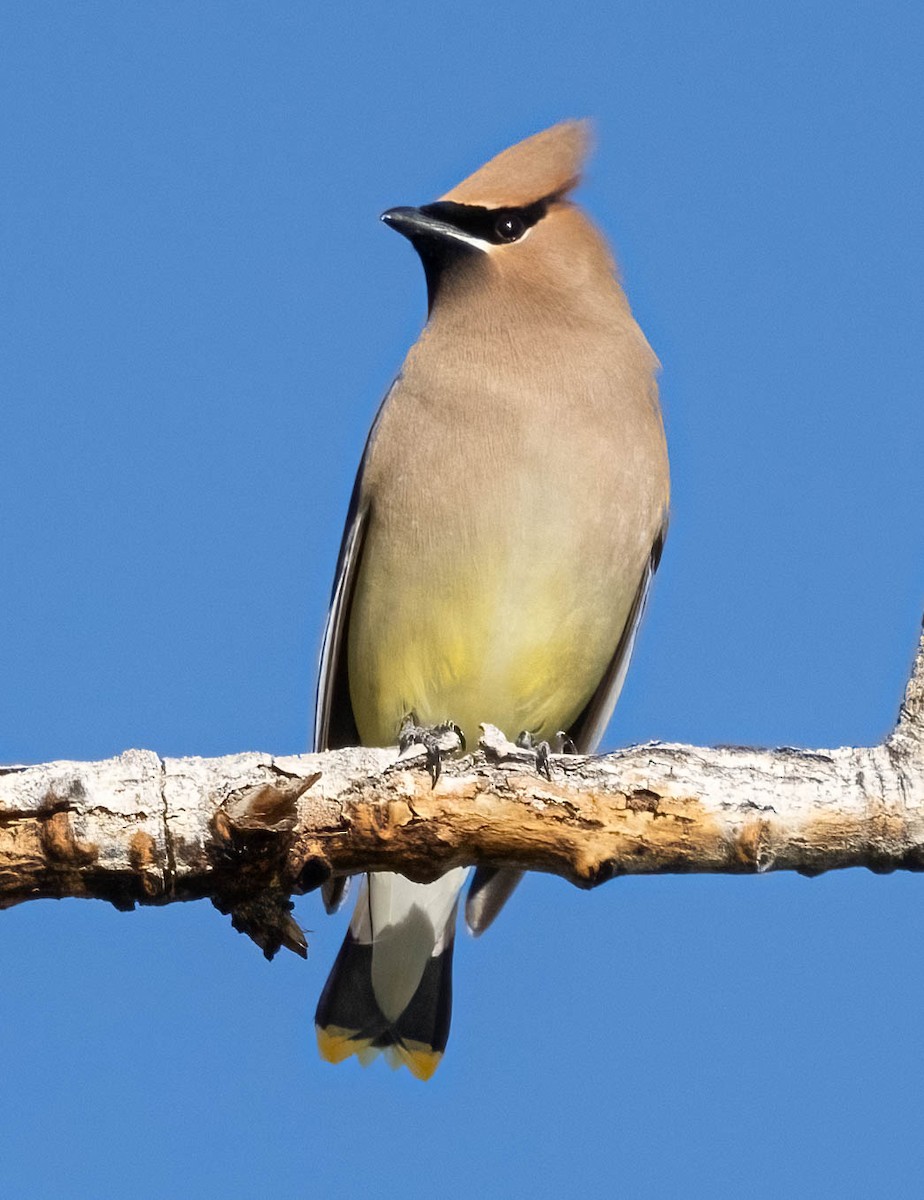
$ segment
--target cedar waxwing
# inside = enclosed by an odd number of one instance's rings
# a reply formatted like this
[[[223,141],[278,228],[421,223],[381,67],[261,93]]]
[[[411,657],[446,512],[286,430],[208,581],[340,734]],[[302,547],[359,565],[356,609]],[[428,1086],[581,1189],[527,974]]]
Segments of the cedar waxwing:
[[[584,754],[596,748],[616,704],[666,529],[669,495],[668,460],[656,384],[657,360],[632,315],[607,246],[585,214],[569,199],[588,149],[588,123],[569,120],[537,134],[498,155],[434,204],[388,210],[381,219],[410,240],[425,266],[429,319],[377,414],[365,448],[347,517],[322,652],[315,730],[317,749],[395,744],[406,721],[427,728],[453,721],[474,746],[483,722],[540,744],[563,730]],[[449,1035],[451,968],[457,899],[467,871],[457,868],[427,886],[388,872],[365,877],[348,933],[317,1006],[316,1025],[321,1055],[334,1063],[356,1054],[364,1064],[383,1048],[392,1062],[428,1079],[437,1066]],[[521,876],[517,870],[477,870],[465,911],[473,933],[486,929]],[[336,882],[326,890],[331,902],[344,890]]]

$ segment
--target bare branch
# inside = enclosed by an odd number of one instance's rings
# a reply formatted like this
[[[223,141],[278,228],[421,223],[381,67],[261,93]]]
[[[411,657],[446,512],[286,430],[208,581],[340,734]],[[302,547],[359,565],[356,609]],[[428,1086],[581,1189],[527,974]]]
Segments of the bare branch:
[[[311,890],[332,874],[388,868],[424,881],[461,864],[512,865],[555,873],[587,888],[621,873],[798,871],[808,874],[861,864],[878,871],[924,868],[924,641],[922,637],[896,728],[880,747],[825,750],[710,748],[651,743],[600,757],[554,756],[551,782],[538,776],[528,756],[488,727],[478,754],[447,762],[435,788],[419,760],[398,760],[397,751],[364,748],[288,757],[249,753],[214,759],[162,759],[148,751],[130,751],[108,761],[0,768],[0,908],[34,898],[71,896],[105,899],[121,908],[208,897],[270,955],[282,945],[304,954],[304,938],[290,915],[290,895]]]

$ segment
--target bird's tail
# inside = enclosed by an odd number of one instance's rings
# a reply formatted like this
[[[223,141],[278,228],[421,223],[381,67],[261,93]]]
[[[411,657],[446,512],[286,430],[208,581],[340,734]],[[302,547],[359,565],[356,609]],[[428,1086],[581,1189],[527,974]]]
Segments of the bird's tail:
[[[451,972],[457,899],[466,871],[456,868],[431,885],[416,884],[397,874],[379,873],[365,877],[349,929],[320,998],[315,1019],[319,1049],[325,1060],[337,1063],[355,1054],[364,1066],[383,1050],[392,1066],[406,1065],[417,1078],[428,1079],[438,1066],[448,1038],[451,1014]]]

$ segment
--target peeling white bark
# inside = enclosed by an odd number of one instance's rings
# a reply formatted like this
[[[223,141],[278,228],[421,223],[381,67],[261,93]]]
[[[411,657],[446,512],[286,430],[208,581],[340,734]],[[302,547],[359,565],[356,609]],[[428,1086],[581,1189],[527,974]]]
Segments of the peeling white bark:
[[[589,887],[616,874],[672,871],[753,872],[787,868],[809,873],[862,864],[875,870],[924,869],[924,642],[922,638],[896,727],[880,747],[825,750],[707,748],[653,743],[598,757],[554,756],[551,782],[537,775],[527,755],[489,728],[476,755],[448,761],[435,788],[418,760],[398,759],[397,751],[362,748],[285,757],[250,752],[216,759],[162,759],[148,751],[131,751],[98,764],[65,762],[0,768],[0,908],[42,895],[106,898],[120,907],[209,897],[270,954],[281,944],[303,953],[304,941],[289,915],[289,895],[316,887],[328,874],[387,868],[426,880],[460,863],[502,864],[551,871]]]

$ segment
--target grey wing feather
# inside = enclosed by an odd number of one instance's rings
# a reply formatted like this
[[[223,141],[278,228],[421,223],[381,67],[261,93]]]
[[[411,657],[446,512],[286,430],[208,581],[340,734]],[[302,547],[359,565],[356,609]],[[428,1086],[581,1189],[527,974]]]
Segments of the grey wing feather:
[[[653,546],[621,637],[609,666],[590,700],[568,733],[579,753],[592,753],[599,743],[611,717],[624,683],[653,578],[661,557],[667,526],[666,520]],[[475,872],[466,899],[465,915],[468,927],[475,936],[482,934],[493,922],[525,873],[517,868],[492,868],[478,867]]]
[[[314,747],[317,751],[358,744],[358,735],[350,701],[345,642],[350,606],[359,565],[367,520],[366,512],[359,509],[358,503],[351,503],[351,511],[342,543],[323,642],[320,661],[314,732]],[[359,483],[359,475],[353,496],[355,501]]]
[[[341,908],[349,893],[352,877],[347,874],[330,878],[321,885],[321,897],[327,914],[333,914]]]
[[[589,702],[568,733],[574,743],[578,753],[589,754],[596,749],[610,720],[624,683],[649,594],[651,583],[660,561],[667,526],[665,520],[651,550],[621,637],[609,666]]]
[[[349,694],[346,653],[344,643],[348,625],[350,608],[368,524],[369,508],[361,499],[364,470],[386,404],[400,376],[386,393],[370,429],[353,487],[337,564],[320,660],[314,732],[314,750],[319,751],[357,745],[359,740]]]
[[[474,936],[479,936],[489,928],[526,872],[517,868],[503,868],[477,867],[466,897],[465,910],[466,925]]]

